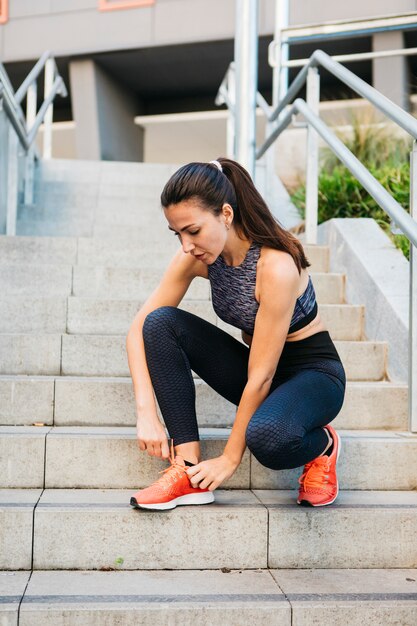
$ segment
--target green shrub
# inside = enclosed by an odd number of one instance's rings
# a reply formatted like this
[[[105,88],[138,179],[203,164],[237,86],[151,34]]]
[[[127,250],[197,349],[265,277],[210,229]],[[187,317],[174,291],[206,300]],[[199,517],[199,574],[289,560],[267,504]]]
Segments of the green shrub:
[[[409,260],[409,240],[403,235],[394,235],[390,230],[391,219],[379,206],[350,172],[329,149],[325,149],[322,154],[318,188],[318,224],[335,217],[369,217],[374,219],[383,229],[394,243]],[[405,210],[409,211],[409,186],[410,182],[409,159],[409,145],[407,141],[387,136],[386,131],[370,126],[365,127],[354,121],[352,137],[344,143],[370,171],[371,173]],[[305,219],[305,185],[303,182],[291,195],[291,199]]]

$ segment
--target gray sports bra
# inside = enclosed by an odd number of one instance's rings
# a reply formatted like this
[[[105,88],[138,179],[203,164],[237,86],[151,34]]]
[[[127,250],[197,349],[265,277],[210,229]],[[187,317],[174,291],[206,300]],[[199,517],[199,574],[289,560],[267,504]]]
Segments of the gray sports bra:
[[[253,335],[256,314],[260,304],[256,301],[255,294],[257,262],[260,254],[261,245],[253,242],[249,249],[243,262],[238,266],[228,266],[220,255],[213,264],[208,265],[208,277],[210,282],[213,306],[216,313],[222,320],[244,331],[249,335]],[[310,276],[307,288],[297,300],[288,332],[294,332],[309,324],[315,317],[318,311],[315,292]]]

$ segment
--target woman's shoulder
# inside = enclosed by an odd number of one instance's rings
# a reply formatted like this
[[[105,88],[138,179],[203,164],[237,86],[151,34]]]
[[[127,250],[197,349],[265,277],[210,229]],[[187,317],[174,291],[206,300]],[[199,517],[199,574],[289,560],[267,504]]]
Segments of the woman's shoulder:
[[[309,275],[306,269],[303,269],[300,274],[292,256],[287,252],[264,246],[261,251],[258,268],[259,283],[261,291],[273,282],[275,285],[279,284],[284,289],[295,287],[299,293],[304,293],[308,282]]]
[[[273,272],[275,271],[287,273],[287,272],[294,273],[294,269],[298,275],[297,267],[293,258],[288,252],[270,247],[266,246],[262,246],[260,252],[258,264],[258,270],[265,272]]]

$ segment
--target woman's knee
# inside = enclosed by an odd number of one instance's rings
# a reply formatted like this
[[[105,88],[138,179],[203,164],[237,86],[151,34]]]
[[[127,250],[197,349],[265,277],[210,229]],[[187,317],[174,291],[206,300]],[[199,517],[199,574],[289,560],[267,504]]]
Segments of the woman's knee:
[[[267,419],[262,414],[259,418],[256,411],[247,427],[245,438],[247,446],[251,452],[260,463],[265,466],[276,470],[288,468],[289,459],[296,454],[302,446],[304,433],[300,427],[295,425],[291,428],[291,422],[284,416],[281,421],[278,416],[274,415]]]
[[[143,324],[142,332],[144,339],[146,339],[160,332],[163,327],[167,328],[175,319],[177,308],[172,306],[161,306],[150,312],[146,317]]]

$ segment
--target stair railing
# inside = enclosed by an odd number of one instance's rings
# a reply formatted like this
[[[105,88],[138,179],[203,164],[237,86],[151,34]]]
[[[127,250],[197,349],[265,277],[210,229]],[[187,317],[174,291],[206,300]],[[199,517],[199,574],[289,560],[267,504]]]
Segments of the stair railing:
[[[4,137],[0,144],[0,179],[6,192],[0,195],[0,214],[5,213],[5,234],[15,236],[16,228],[17,207],[19,200],[19,191],[22,187],[23,202],[30,205],[33,201],[35,161],[40,158],[35,142],[40,126],[44,122],[43,151],[43,159],[51,158],[52,154],[53,101],[57,95],[66,96],[67,90],[63,80],[59,73],[55,60],[51,52],[45,52],[38,61],[15,93],[3,65],[0,62],[0,115],[4,113],[2,120],[5,128]],[[44,100],[37,111],[37,81],[44,70]],[[26,97],[26,115],[21,105]],[[3,228],[0,223],[0,233]]]
[[[408,403],[409,431],[417,434],[417,237],[417,120],[349,70],[320,50],[316,50],[295,79],[284,96],[275,108],[271,107],[264,102],[261,107],[267,119],[267,136],[263,144],[256,151],[256,160],[261,158],[293,120],[296,114],[302,114],[307,125],[305,231],[307,244],[317,244],[319,152],[319,136],[342,162],[390,217],[396,232],[400,231],[410,240],[409,305],[409,365],[408,378],[409,390]],[[377,108],[413,138],[413,145],[410,157],[410,214],[399,204],[319,117],[320,81],[319,66],[324,68]],[[306,84],[306,101],[296,96]],[[218,99],[227,102],[224,94],[218,93]]]

